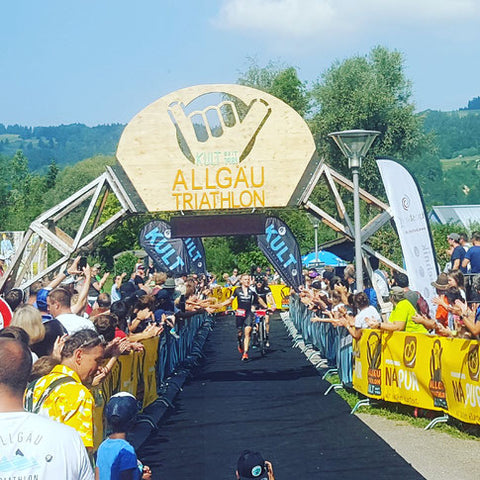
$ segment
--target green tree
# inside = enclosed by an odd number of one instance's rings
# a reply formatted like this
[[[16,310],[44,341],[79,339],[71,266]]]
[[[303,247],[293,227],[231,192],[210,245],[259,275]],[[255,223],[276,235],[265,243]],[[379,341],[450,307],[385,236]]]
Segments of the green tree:
[[[58,173],[59,173],[59,169],[54,159],[52,159],[50,165],[49,165],[46,177],[46,187],[51,190],[55,186]]]
[[[309,97],[306,84],[299,79],[295,68],[286,66],[278,63],[270,62],[264,67],[258,66],[254,59],[250,59],[250,65],[247,71],[242,74],[238,80],[238,84],[249,86],[266,92],[282,100],[298,112],[300,115],[305,116],[309,110]]]
[[[403,56],[397,51],[390,51],[384,47],[379,46],[374,48],[367,56],[356,56],[343,61],[334,63],[314,86],[311,93],[314,103],[315,114],[310,122],[319,153],[325,157],[334,168],[346,174],[348,173],[347,161],[333,142],[327,140],[328,133],[343,130],[358,129],[377,130],[381,132],[380,137],[376,140],[363,163],[361,174],[361,186],[376,195],[382,194],[383,190],[374,158],[385,155],[403,160],[407,162],[425,151],[429,143],[429,139],[423,132],[421,118],[415,115],[410,82],[406,79],[403,69]]]
[[[13,158],[11,159],[9,167],[10,189],[7,199],[8,217],[6,228],[14,230],[21,230],[28,226],[28,219],[31,218],[31,212],[29,212],[30,202],[28,201],[30,193],[32,178],[28,164],[28,160],[25,156],[22,151],[17,151]]]

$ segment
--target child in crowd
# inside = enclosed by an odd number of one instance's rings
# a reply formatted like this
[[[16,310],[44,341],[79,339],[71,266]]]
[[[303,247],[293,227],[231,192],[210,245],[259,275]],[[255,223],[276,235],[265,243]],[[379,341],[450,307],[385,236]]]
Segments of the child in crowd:
[[[143,466],[138,460],[134,448],[126,439],[127,432],[134,426],[138,410],[137,400],[134,396],[127,392],[119,392],[111,397],[105,408],[104,413],[108,429],[111,433],[107,439],[103,441],[98,450],[96,467],[95,472],[95,480],[128,480],[151,479],[151,469],[147,466]]]

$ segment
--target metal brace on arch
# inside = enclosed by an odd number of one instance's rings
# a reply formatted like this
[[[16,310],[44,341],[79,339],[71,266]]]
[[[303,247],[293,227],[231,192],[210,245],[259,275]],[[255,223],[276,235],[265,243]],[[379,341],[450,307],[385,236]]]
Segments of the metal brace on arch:
[[[300,199],[301,204],[310,214],[341,235],[342,237],[321,246],[324,249],[328,250],[331,246],[347,241],[354,242],[354,226],[339,192],[339,187],[353,193],[353,182],[322,161],[312,176]],[[393,218],[390,206],[360,187],[359,194],[361,200],[377,208],[379,213],[361,228],[362,259],[364,267],[377,293],[378,300],[383,311],[391,311],[391,305],[382,301],[381,296],[377,287],[368,258],[373,255],[386,265],[397,271],[407,273],[404,269],[372,248],[366,241]],[[323,209],[316,205],[309,199],[314,188],[322,178],[324,179],[329,190],[334,199],[337,212],[337,219]]]
[[[57,205],[45,212],[32,222],[25,234],[21,244],[17,249],[15,255],[6,272],[0,279],[0,292],[4,292],[16,287],[26,288],[36,281],[55,271],[65,267],[69,259],[75,254],[91,251],[112,228],[130,215],[141,211],[129,195],[112,168],[108,167],[106,172]],[[56,259],[45,270],[37,272],[33,277],[27,278],[27,267],[42,243],[46,243],[49,249],[54,248]]]

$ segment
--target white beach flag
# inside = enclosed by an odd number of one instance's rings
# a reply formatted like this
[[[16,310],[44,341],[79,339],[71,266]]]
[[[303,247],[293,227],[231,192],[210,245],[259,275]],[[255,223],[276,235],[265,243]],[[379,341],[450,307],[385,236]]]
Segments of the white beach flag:
[[[436,295],[435,288],[430,284],[438,277],[438,271],[435,253],[431,233],[427,220],[424,205],[416,182],[410,173],[398,162],[388,159],[378,159],[377,164],[379,168],[399,236],[406,269],[409,279],[411,290],[418,290],[432,307],[431,301]]]

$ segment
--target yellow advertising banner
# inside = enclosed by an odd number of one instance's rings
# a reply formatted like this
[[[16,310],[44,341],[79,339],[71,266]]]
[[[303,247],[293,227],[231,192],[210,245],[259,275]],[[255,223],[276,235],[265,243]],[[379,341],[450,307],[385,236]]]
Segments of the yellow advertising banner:
[[[224,302],[226,300],[230,298],[233,291],[236,287],[225,287],[217,286],[213,288],[212,289],[211,295],[215,298],[217,299],[218,303]],[[224,312],[229,311],[233,308],[232,307],[231,305],[227,307],[223,307],[218,310],[218,312]]]
[[[281,310],[288,309],[289,307],[290,291],[290,287],[283,285],[273,285],[269,285],[272,292],[272,294],[275,304],[276,309]]]
[[[423,334],[416,334],[404,332],[384,333],[374,330],[365,330],[359,342],[354,342],[354,361],[353,384],[356,390],[367,396],[431,410],[441,410],[464,422],[480,424],[480,371],[479,352],[480,342],[476,340],[453,339]],[[381,346],[379,355],[378,350],[379,341]]]
[[[353,348],[354,365],[353,378],[353,385],[356,390],[365,395],[374,398],[382,398],[382,373],[383,368],[382,361],[382,336],[380,332],[375,330],[364,330],[362,336],[359,341],[354,341]]]
[[[480,424],[480,386],[479,375],[480,371],[479,356],[479,350],[480,342],[472,340],[450,339],[444,338],[441,343],[442,345],[442,350],[438,352],[438,356],[441,361],[442,371],[442,378],[445,383],[446,389],[446,400],[448,411],[452,416],[468,423],[473,423]]]
[[[144,408],[152,403],[158,398],[156,376],[157,378],[157,367],[158,353],[159,337],[158,336],[143,340],[144,349],[143,362],[140,363],[140,370],[139,374],[143,377],[143,386],[144,390],[143,395],[143,408]]]
[[[442,350],[441,338],[427,335],[402,332],[383,334],[382,348],[383,352],[384,371],[383,400],[400,403],[426,409],[435,410],[446,409],[445,394],[445,386],[442,376],[441,354]]]
[[[289,304],[290,288],[285,285],[275,285],[273,284],[269,286],[271,290],[275,305],[275,309],[282,310],[288,308]],[[231,297],[231,295],[237,287],[221,287],[219,286],[212,289],[212,296],[216,298],[218,301],[220,303]],[[235,299],[231,306],[220,308],[218,312],[236,310],[237,306],[237,300]]]

